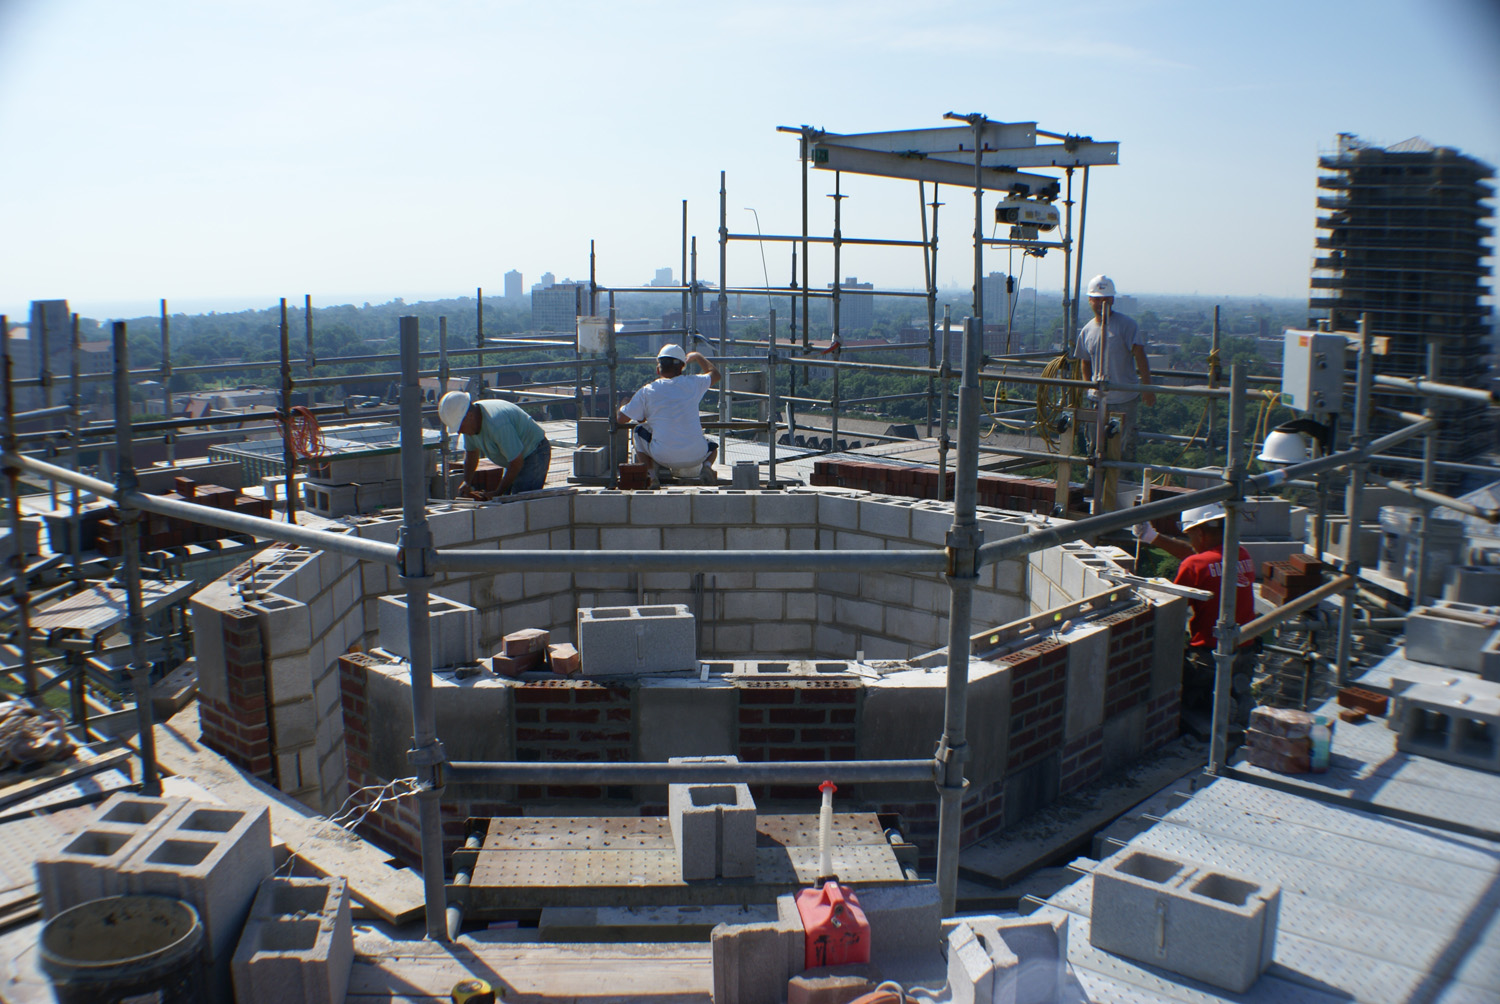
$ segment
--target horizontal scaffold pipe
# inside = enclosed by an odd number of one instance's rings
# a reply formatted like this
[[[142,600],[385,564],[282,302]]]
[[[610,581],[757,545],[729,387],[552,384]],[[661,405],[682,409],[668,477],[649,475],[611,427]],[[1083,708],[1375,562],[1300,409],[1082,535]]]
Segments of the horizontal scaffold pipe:
[[[808,235],[791,235],[727,234],[726,239],[732,241],[770,242],[824,244],[838,243],[848,245],[852,244],[876,246],[925,247],[927,242],[910,240],[843,237],[839,238]],[[846,287],[844,293],[865,293],[870,292],[865,290],[854,290]],[[926,293],[916,294],[926,297]]]
[[[1378,374],[1374,376],[1377,391],[1389,389],[1424,395],[1429,395],[1489,404],[1500,403],[1500,396],[1486,390],[1442,383],[1425,379],[1421,377],[1403,378]]]
[[[872,782],[933,782],[935,763],[931,760],[863,760],[855,761],[801,761],[742,763],[588,763],[492,762],[454,761],[443,768],[447,783],[552,784],[799,783],[815,786],[826,780],[845,783]]]
[[[587,572],[599,571],[684,572],[763,571],[803,571],[939,573],[946,569],[947,557],[945,550],[701,550],[653,551],[440,549],[435,552],[432,568],[440,572],[500,572],[517,570]]]
[[[1185,509],[1227,499],[1235,494],[1234,486],[1226,483],[1220,485],[1070,522],[1064,522],[1016,536],[982,545],[978,554],[980,566],[1023,557],[1032,553],[1085,537],[1121,529],[1132,525],[1175,514]]]
[[[21,455],[7,452],[3,455],[4,463],[18,466],[40,476],[84,489],[124,506],[212,526],[262,539],[303,545],[316,549],[336,552],[358,559],[397,565],[399,550],[396,545],[231,512],[199,504],[173,500],[134,491],[121,495],[111,483]]]
[[[1265,633],[1283,621],[1317,605],[1325,598],[1345,591],[1356,584],[1355,576],[1344,574],[1337,577],[1298,598],[1244,624],[1239,628],[1239,642],[1245,643]]]

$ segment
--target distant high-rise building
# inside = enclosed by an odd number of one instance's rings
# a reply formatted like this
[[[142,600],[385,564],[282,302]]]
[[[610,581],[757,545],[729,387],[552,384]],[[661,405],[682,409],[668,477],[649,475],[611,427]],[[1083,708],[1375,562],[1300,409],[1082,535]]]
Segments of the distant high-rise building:
[[[1441,346],[1440,381],[1475,387],[1487,387],[1488,375],[1482,362],[1488,314],[1480,299],[1488,290],[1483,259],[1491,252],[1486,242],[1494,168],[1458,151],[1415,138],[1383,149],[1341,133],[1335,154],[1320,157],[1318,238],[1309,306],[1314,318],[1326,318],[1335,330],[1356,330],[1361,314],[1368,314],[1371,334],[1389,338],[1386,354],[1374,356],[1375,373],[1405,377],[1425,373],[1427,345],[1434,342]],[[1495,444],[1495,429],[1485,419],[1487,406],[1439,399],[1438,460],[1462,462],[1473,458]],[[1371,431],[1393,429],[1393,420],[1376,414]],[[1420,453],[1421,439],[1409,441],[1401,452]],[[1403,402],[1408,409],[1421,410],[1419,398]]]
[[[671,267],[656,269],[654,277],[650,284],[652,287],[669,287],[677,285],[673,279],[673,271]]]
[[[839,333],[852,332],[864,332],[873,327],[873,304],[874,298],[871,292],[874,288],[873,283],[858,283],[857,277],[849,276],[840,286],[839,313]],[[828,323],[833,324],[833,307],[830,299],[828,310]]]
[[[554,274],[549,271],[543,273],[540,280],[540,285],[544,288],[548,288],[554,285],[556,281]]]
[[[531,295],[532,329],[539,331],[576,331],[577,316],[587,313],[588,301],[588,284],[566,281],[562,283],[554,283],[542,288],[533,287]]]
[[[518,270],[511,270],[504,275],[504,297],[508,300],[520,300],[524,294],[523,276]]]
[[[1010,297],[1007,291],[1007,274],[992,271],[982,279],[981,285],[983,314],[986,320],[992,323],[1004,320],[1009,313]]]

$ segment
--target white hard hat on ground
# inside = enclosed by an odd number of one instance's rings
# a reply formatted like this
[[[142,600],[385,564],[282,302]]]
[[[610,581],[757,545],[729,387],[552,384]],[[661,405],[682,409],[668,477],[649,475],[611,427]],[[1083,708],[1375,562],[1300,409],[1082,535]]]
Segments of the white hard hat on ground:
[[[686,354],[682,346],[675,343],[668,343],[661,348],[657,355],[658,360],[668,358],[686,363]]]
[[[1088,282],[1087,293],[1088,298],[1105,297],[1113,298],[1116,294],[1115,283],[1107,276],[1102,274],[1094,277]]]
[[[1195,527],[1217,520],[1222,520],[1226,515],[1223,506],[1219,503],[1210,503],[1206,505],[1189,509],[1183,512],[1181,518],[1184,531],[1188,531]]]
[[[442,424],[450,430],[456,432],[470,409],[471,399],[468,393],[461,391],[451,391],[443,396],[439,404],[439,416]]]
[[[1264,441],[1262,450],[1257,459],[1263,462],[1282,465],[1300,463],[1308,459],[1308,447],[1306,439],[1300,433],[1287,431],[1270,431]]]

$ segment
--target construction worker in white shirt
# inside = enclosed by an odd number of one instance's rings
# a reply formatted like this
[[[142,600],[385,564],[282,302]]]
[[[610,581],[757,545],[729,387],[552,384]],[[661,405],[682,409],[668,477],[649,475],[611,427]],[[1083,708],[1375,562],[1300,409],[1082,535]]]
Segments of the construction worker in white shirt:
[[[698,351],[686,352],[680,345],[669,343],[661,348],[657,356],[658,378],[640,389],[618,412],[616,418],[621,425],[637,424],[632,437],[637,460],[649,464],[653,480],[657,465],[679,472],[696,467],[705,480],[711,479],[718,445],[706,438],[702,428],[699,405],[708,390],[719,383],[721,374],[715,365]],[[698,367],[699,373],[686,373],[689,362]]]

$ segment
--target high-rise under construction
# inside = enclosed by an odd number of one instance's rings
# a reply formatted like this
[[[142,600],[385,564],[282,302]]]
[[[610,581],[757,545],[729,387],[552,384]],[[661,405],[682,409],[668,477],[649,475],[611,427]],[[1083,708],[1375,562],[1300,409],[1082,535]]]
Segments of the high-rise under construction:
[[[1327,318],[1334,330],[1352,330],[1367,313],[1372,334],[1388,339],[1385,353],[1375,358],[1376,373],[1407,377],[1426,374],[1428,345],[1436,342],[1441,350],[1439,381],[1477,387],[1488,386],[1485,368],[1487,311],[1480,301],[1488,286],[1482,260],[1488,253],[1492,167],[1456,150],[1415,138],[1382,149],[1341,133],[1335,153],[1320,157],[1318,239],[1309,307],[1315,317]],[[1436,460],[1466,463],[1495,445],[1495,432],[1483,404],[1441,401]],[[1449,485],[1460,479],[1457,471],[1439,469],[1438,478]],[[1420,439],[1407,444],[1407,453],[1420,453]],[[1402,405],[1420,411],[1421,401],[1414,399]],[[1378,415],[1372,427],[1378,432],[1395,426],[1382,426]]]

